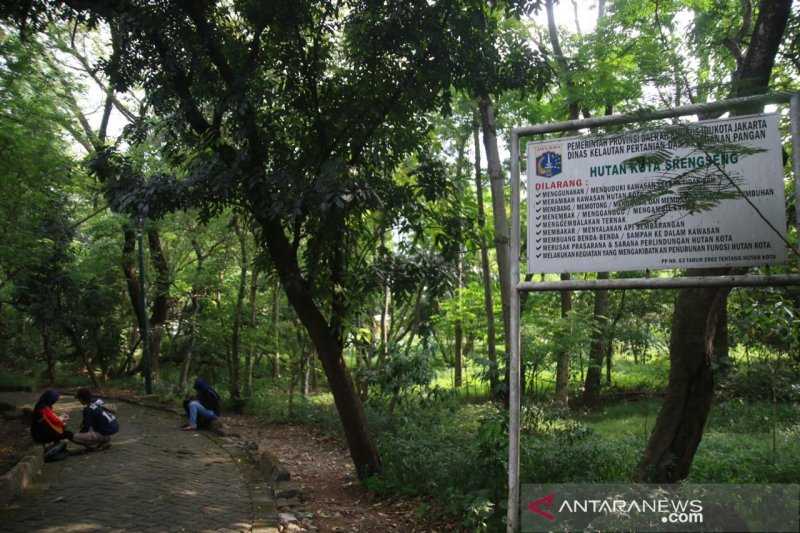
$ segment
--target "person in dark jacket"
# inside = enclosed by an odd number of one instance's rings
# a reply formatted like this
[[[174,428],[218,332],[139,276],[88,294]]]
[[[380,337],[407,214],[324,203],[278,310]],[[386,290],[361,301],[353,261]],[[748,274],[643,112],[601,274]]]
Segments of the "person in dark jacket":
[[[89,389],[84,388],[77,390],[76,397],[84,406],[82,422],[79,433],[73,435],[72,441],[89,449],[98,449],[110,446],[111,436],[119,431],[119,423],[113,410],[106,406],[102,399],[94,397]]]
[[[61,398],[57,391],[49,389],[42,394],[35,405],[30,430],[31,437],[35,442],[45,446],[44,452],[46,461],[57,460],[66,457],[66,444],[63,440],[73,438],[73,433],[65,428],[69,417],[65,414],[60,417],[53,411],[53,405]]]
[[[184,401],[184,406],[189,422],[180,429],[185,430],[196,430],[200,426],[207,425],[218,418],[220,414],[220,398],[218,393],[202,378],[197,378],[194,384],[194,388],[197,392],[197,396]]]

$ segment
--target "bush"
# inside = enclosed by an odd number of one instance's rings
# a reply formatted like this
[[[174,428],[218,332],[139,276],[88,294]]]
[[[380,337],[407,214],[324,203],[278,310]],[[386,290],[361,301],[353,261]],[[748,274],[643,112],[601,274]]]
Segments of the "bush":
[[[795,362],[787,360],[780,361],[758,361],[743,365],[737,365],[734,370],[719,386],[719,393],[722,397],[733,398],[741,398],[753,400],[773,400],[773,394],[776,401],[800,401],[800,366]]]
[[[611,482],[619,482],[628,479],[641,452],[641,440],[631,436],[612,440],[602,438],[587,426],[574,422],[569,427],[557,430],[548,435],[528,436],[521,441],[521,483]]]

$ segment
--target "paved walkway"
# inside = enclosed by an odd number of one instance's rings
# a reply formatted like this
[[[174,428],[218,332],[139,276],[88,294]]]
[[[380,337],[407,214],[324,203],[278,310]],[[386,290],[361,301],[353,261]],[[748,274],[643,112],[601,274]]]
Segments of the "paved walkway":
[[[168,531],[250,531],[253,519],[253,504],[245,475],[226,451],[204,435],[177,430],[181,422],[176,416],[120,402],[115,402],[121,427],[109,450],[74,455],[61,462],[45,464],[43,473],[34,486],[8,508],[0,508],[0,528],[3,532]],[[70,411],[69,429],[77,429],[80,423],[80,404],[66,398],[55,405],[57,412]],[[70,443],[70,449],[77,450],[77,446]],[[0,394],[0,401],[9,401]]]

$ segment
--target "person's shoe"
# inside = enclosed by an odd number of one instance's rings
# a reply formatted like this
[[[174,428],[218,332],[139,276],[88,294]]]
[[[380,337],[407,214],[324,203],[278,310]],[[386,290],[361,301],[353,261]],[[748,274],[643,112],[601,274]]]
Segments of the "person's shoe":
[[[68,454],[66,442],[62,441],[48,448],[45,448],[44,455],[44,462],[53,462],[61,460],[67,458]]]
[[[180,429],[184,431],[195,431],[198,429],[190,424],[187,424],[183,426]]]
[[[104,442],[97,445],[95,449],[99,451],[107,450],[111,448],[111,443],[109,440],[108,442]]]

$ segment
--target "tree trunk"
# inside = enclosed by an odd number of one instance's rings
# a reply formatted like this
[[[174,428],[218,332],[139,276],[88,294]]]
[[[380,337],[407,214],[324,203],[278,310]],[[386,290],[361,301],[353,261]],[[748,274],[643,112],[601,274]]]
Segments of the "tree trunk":
[[[624,312],[627,290],[621,290],[622,294],[619,306],[616,314],[609,328],[609,334],[606,346],[606,384],[611,387],[612,384],[613,349],[613,345],[616,332],[616,327]]]
[[[302,324],[298,324],[296,330],[298,349],[299,372],[300,388],[302,396],[306,398],[309,394],[309,355],[304,338],[302,334]]]
[[[712,289],[686,289],[679,292],[675,306],[670,345],[671,366],[666,396],[643,457],[635,475],[637,481],[656,483],[672,483],[680,481],[688,475],[694,455],[701,439],[713,397],[713,374],[712,370],[713,342],[721,303],[726,297],[730,289],[716,288]],[[704,316],[699,320],[698,310],[704,311]]]
[[[701,440],[713,397],[713,376],[712,361],[715,346],[722,343],[714,340],[730,289],[709,288],[705,289],[683,289],[679,291],[675,307],[670,345],[670,358],[671,364],[667,394],[644,454],[635,474],[638,480],[652,482],[675,482],[683,479],[688,475],[697,447]],[[792,0],[760,0],[759,14],[750,39],[750,43],[733,77],[732,97],[763,93],[768,90],[770,76],[791,10]],[[729,269],[709,269],[697,271],[688,271],[689,275],[715,275],[727,273]],[[737,114],[759,112],[759,107],[737,110]]]
[[[726,302],[722,303],[718,318],[718,322],[716,328],[716,334],[714,338],[714,352],[716,367],[719,377],[722,378],[728,374],[732,367],[732,361],[729,355],[728,320],[727,299]]]
[[[570,68],[562,49],[555,20],[553,5],[553,0],[546,0],[545,5],[548,22],[548,34],[557,68],[565,91],[567,102],[569,116],[570,120],[574,120],[579,117],[580,107],[580,103],[577,98]]]
[[[132,225],[126,224],[123,229],[123,248],[121,262],[123,272],[126,282],[127,289],[136,320],[140,337],[142,337],[145,326],[146,316],[146,311],[141,306],[140,301],[140,286],[138,276],[136,272],[136,260],[134,256],[136,247],[136,235]]]
[[[231,343],[230,368],[230,391],[232,400],[241,400],[240,374],[240,362],[241,330],[244,302],[247,284],[247,274],[249,262],[247,248],[247,237],[239,225],[238,218],[234,216],[231,223],[238,238],[240,246],[240,276],[235,307],[234,312]]]
[[[474,159],[474,167],[477,204],[477,219],[484,300],[484,307],[487,323],[487,354],[490,365],[489,372],[490,396],[495,396],[498,392],[498,373],[496,349],[495,326],[491,274],[485,233],[486,227],[486,222],[483,193],[483,182],[481,174],[481,158],[478,111],[473,112],[473,143],[475,152]]]
[[[580,108],[580,103],[577,98],[571,70],[562,49],[554,14],[553,0],[546,0],[545,5],[548,23],[548,33],[557,69],[566,96],[569,120],[575,120],[579,118]],[[569,371],[570,355],[566,350],[558,354],[556,382],[556,402],[566,406],[568,402]],[[572,307],[572,296],[571,291],[560,291],[562,318],[567,316]],[[561,280],[569,279],[569,274],[562,274]]]
[[[594,327],[590,344],[589,359],[584,388],[583,403],[587,405],[596,405],[600,397],[601,379],[603,360],[607,353],[608,333],[608,323],[609,292],[604,289],[595,291],[594,311],[593,315]],[[609,272],[599,272],[597,278],[603,280],[609,279]]]
[[[195,337],[195,331],[196,326],[195,324],[191,324],[192,331],[188,340],[184,353],[183,361],[181,365],[181,371],[180,375],[179,388],[182,393],[186,392],[188,388],[189,376],[191,369],[194,349]],[[196,320],[193,315],[189,320]]]
[[[251,332],[255,332],[256,328],[257,312],[256,300],[257,292],[257,285],[259,274],[259,270],[256,263],[252,270],[249,298],[250,308],[250,317],[249,324]],[[247,377],[245,387],[245,393],[248,398],[252,397],[253,391],[253,375],[256,346],[256,339],[251,335],[251,342],[246,357]]]
[[[316,358],[312,356],[309,359],[309,371],[310,375],[309,386],[311,392],[316,392],[318,388],[316,366]]]
[[[605,14],[606,0],[598,0],[598,21],[603,18]]]
[[[70,339],[77,355],[78,355],[81,360],[93,386],[93,387],[98,388],[99,386],[91,360],[88,355],[83,341],[80,336],[77,330],[71,326],[66,326],[66,332]]]
[[[555,399],[556,403],[566,406],[568,405],[569,390],[570,362],[570,354],[568,350],[564,349],[557,354],[557,362],[555,392]],[[571,291],[562,291],[561,296],[561,317],[566,320],[569,316],[572,306]],[[561,274],[561,279],[565,281],[570,279],[570,274]]]
[[[279,279],[276,277],[273,289],[273,307],[272,311],[273,333],[273,353],[272,376],[275,380],[280,378],[280,358],[279,351],[280,347],[279,328],[279,314],[280,310],[279,291]]]
[[[201,291],[205,291],[203,287],[193,284],[191,288],[190,299],[187,309],[189,316],[187,320],[187,339],[185,344],[179,384],[179,388],[183,394],[187,391],[194,350],[196,341],[198,327],[197,322],[201,309]],[[199,243],[196,239],[192,238],[191,243],[196,256],[196,280],[202,279],[201,274],[203,270],[205,257]]]
[[[151,365],[150,370],[155,381],[159,381],[160,363],[161,339],[164,325],[168,317],[170,280],[168,264],[162,248],[158,231],[152,228],[147,231],[148,243],[151,261],[156,272],[156,293],[152,304],[150,320],[150,353]]]
[[[389,341],[389,325],[386,320],[391,321],[390,311],[391,303],[391,288],[387,282],[383,291],[383,299],[381,307],[380,330],[380,348],[378,354],[379,365],[382,366],[386,360]],[[372,324],[369,330],[373,331]],[[368,363],[370,358],[368,357]]]
[[[40,329],[42,340],[42,346],[47,366],[48,385],[55,386],[56,376],[55,369],[56,359],[52,347],[49,327],[44,323],[40,324]]]
[[[462,300],[463,276],[462,253],[459,245],[457,264],[457,296],[457,311],[458,315],[454,325],[454,387],[461,388],[463,381],[463,345],[464,337],[462,317]]]
[[[496,255],[500,280],[505,346],[505,367],[506,383],[508,383],[510,344],[510,290],[509,283],[510,261],[510,250],[509,246],[510,232],[508,219],[505,207],[505,181],[499,156],[493,103],[489,95],[482,95],[479,99],[479,105],[483,136],[483,141],[487,159],[487,164],[492,200]],[[503,394],[506,399],[508,394]]]
[[[281,282],[289,301],[306,329],[313,344],[328,380],[341,421],[351,456],[359,479],[364,479],[381,471],[380,457],[369,433],[362,404],[357,394],[345,365],[343,354],[343,337],[334,331],[316,305],[311,288],[301,274],[296,254],[279,224],[272,220],[267,220],[261,223],[269,252],[278,272]]]
[[[455,323],[454,328],[454,388],[460,388],[463,383],[463,336],[464,338],[463,331],[462,322],[459,318]]]

